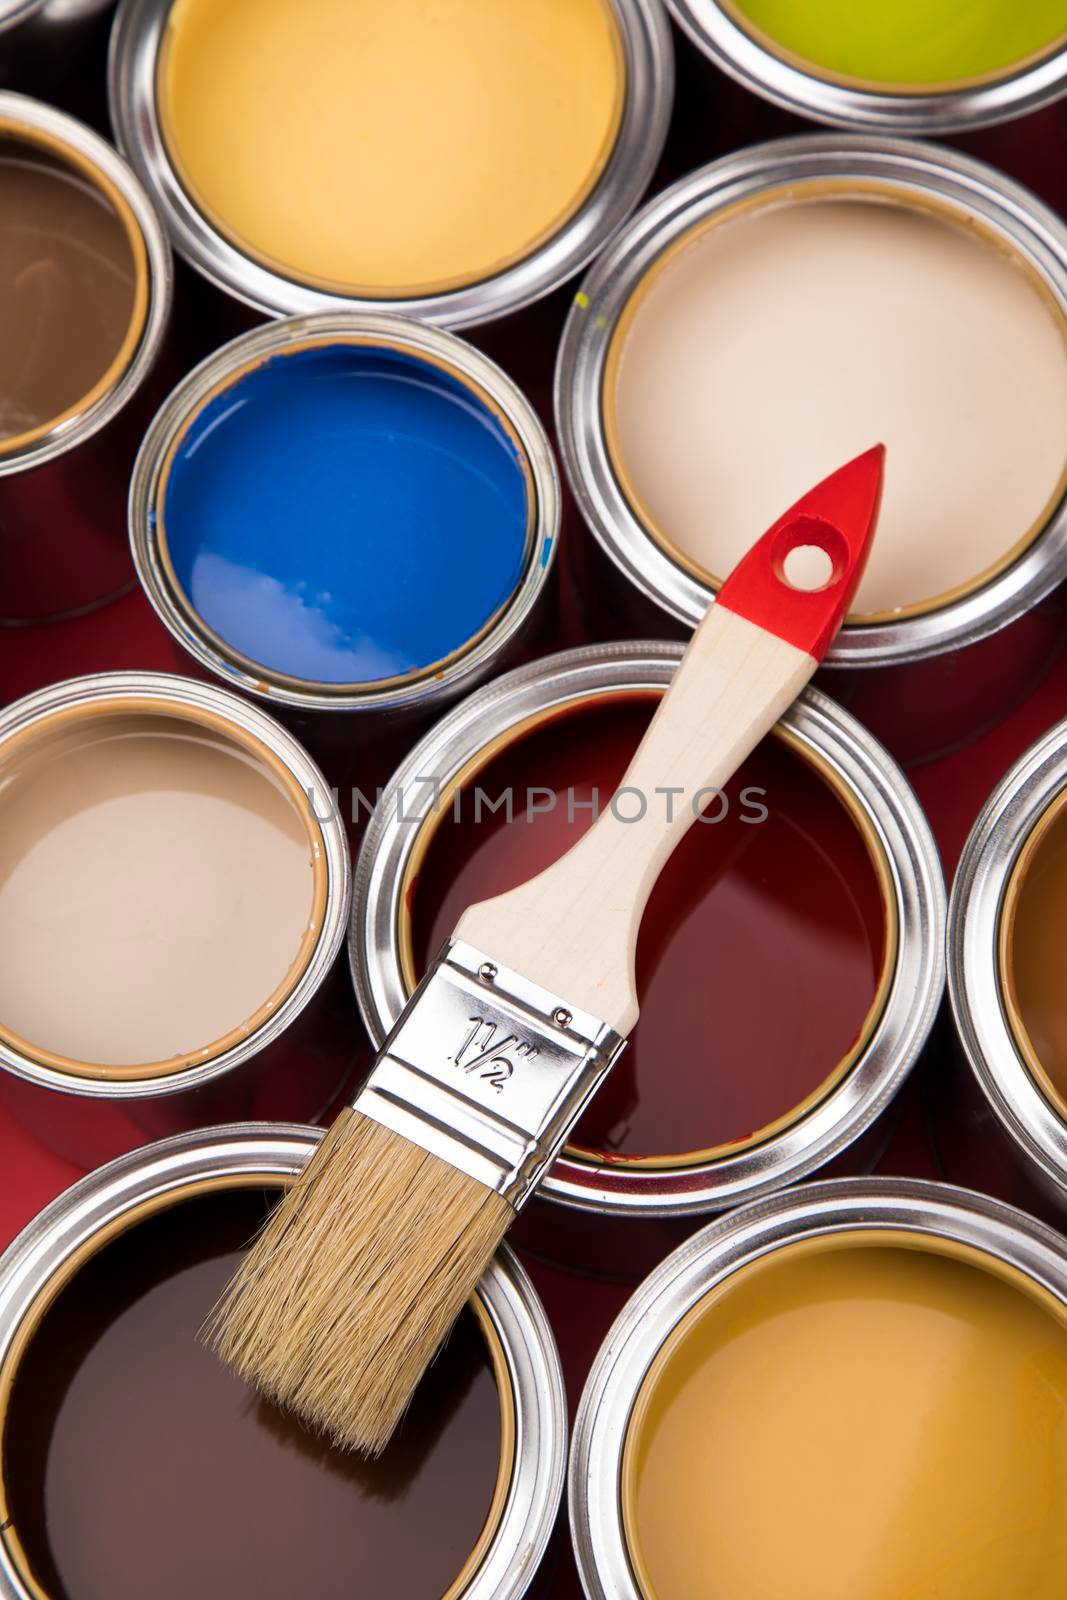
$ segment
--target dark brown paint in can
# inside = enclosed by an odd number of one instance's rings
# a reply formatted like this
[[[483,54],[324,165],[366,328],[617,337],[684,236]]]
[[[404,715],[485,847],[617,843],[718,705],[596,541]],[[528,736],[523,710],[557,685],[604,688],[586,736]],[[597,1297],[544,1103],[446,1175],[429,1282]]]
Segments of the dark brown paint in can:
[[[44,1313],[15,1370],[2,1443],[8,1529],[46,1600],[289,1600],[304,1593],[322,1600],[406,1600],[448,1594],[498,1516],[500,1491],[510,1469],[510,1403],[503,1403],[495,1341],[468,1310],[422,1386],[399,1434],[379,1462],[340,1454],[253,1395],[197,1340],[198,1331],[263,1217],[269,1199],[260,1191],[223,1189],[188,1200],[136,1223],[83,1264]]]

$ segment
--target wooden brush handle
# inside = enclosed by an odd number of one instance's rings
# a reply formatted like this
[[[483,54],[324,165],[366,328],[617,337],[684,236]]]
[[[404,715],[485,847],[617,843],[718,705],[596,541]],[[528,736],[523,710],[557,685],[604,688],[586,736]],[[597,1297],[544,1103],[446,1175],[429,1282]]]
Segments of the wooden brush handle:
[[[640,921],[650,893],[668,857],[694,821],[721,788],[807,684],[844,617],[863,568],[880,498],[883,453],[879,448],[842,469],[789,511],[743,559],[698,627],[612,802],[570,851],[534,879],[502,895],[470,907],[460,919],[455,934],[492,958],[602,1020],[625,1036],[639,1015],[633,965]],[[791,550],[814,544],[831,558],[831,580],[816,592],[797,589],[785,578],[784,563]]]

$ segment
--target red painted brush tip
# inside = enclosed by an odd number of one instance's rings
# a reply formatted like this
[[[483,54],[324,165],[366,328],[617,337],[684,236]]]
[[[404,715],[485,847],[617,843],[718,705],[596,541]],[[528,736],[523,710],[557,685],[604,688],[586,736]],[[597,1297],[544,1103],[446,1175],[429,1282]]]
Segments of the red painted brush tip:
[[[796,503],[747,553],[720,589],[716,601],[821,661],[847,615],[867,561],[879,513],[884,477],[885,447],[880,444],[833,473]],[[820,563],[827,570],[816,577],[817,587],[798,587],[808,579],[789,559],[794,551],[813,549],[824,553]],[[819,557],[799,558],[809,576]]]

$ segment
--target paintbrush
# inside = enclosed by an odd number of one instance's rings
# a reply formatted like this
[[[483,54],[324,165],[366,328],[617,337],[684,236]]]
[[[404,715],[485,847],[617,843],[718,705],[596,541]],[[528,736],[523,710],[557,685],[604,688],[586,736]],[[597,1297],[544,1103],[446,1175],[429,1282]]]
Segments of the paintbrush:
[[[386,1041],[353,1107],[344,1111],[266,1226],[214,1314],[210,1334],[224,1359],[262,1392],[344,1446],[375,1454],[385,1446],[423,1373],[520,1209],[532,1194],[636,1024],[635,952],[641,915],[658,874],[687,829],[807,683],[840,627],[863,570],[880,502],[885,450],[879,446],[834,474],[787,512],[741,561],[702,620],[610,806],[567,854],[530,882],[466,911]],[[796,551],[813,546],[823,564],[820,588],[801,588],[791,579]]]

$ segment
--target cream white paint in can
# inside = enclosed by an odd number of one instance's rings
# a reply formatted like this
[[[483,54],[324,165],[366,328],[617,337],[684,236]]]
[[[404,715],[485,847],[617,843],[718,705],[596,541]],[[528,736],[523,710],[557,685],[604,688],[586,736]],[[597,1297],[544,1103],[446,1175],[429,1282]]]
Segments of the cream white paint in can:
[[[1041,531],[1064,491],[1067,464],[1067,322],[1046,288],[1013,250],[948,206],[902,201],[867,183],[799,198],[784,191],[695,225],[659,258],[630,297],[613,338],[604,380],[603,415],[613,465],[632,507],[658,542],[699,578],[717,578],[732,567],[755,535],[822,473],[881,439],[889,446],[883,517],[852,620],[915,614],[979,587]]]

